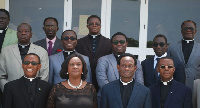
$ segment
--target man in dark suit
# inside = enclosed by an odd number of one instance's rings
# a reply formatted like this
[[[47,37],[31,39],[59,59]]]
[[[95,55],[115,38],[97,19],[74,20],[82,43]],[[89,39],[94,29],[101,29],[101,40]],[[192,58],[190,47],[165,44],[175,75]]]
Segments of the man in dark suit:
[[[189,86],[192,90],[193,88],[194,80],[196,79],[200,79],[200,44],[194,41],[194,38],[197,30],[196,29],[196,24],[194,21],[189,20],[185,21],[184,21],[181,26],[181,32],[183,37],[184,38],[177,43],[171,44],[170,44],[168,49],[168,53],[170,57],[178,58],[176,59],[179,60],[184,67],[186,77],[185,78],[185,85]]]
[[[170,58],[165,57],[160,59],[157,68],[157,70],[160,74],[161,80],[155,84],[151,86],[150,87],[152,94],[152,108],[192,108],[192,93],[190,88],[179,82],[178,82],[174,79],[173,78],[173,74],[175,70],[173,60]]]
[[[22,67],[24,72],[24,76],[23,76],[19,79],[12,81],[6,84],[5,87],[3,94],[3,108],[45,108],[49,93],[51,88],[51,84],[47,83],[48,82],[43,81],[36,77],[37,72],[39,71],[41,67],[40,58],[37,54],[33,53],[29,53],[24,57]]]
[[[111,43],[110,39],[109,39],[105,37],[100,34],[101,24],[101,19],[99,17],[95,15],[91,15],[87,20],[87,27],[89,31],[89,34],[86,36],[78,40],[78,43],[76,47],[76,51],[80,53],[81,54],[85,55],[89,57],[90,63],[92,74],[92,80],[93,84],[97,90],[97,92],[99,88],[97,83],[95,69],[96,71],[97,60],[101,57],[106,55],[111,54],[112,50],[111,49]]]
[[[98,61],[96,71],[96,76],[98,83],[98,84],[100,88],[97,95],[99,100],[101,96],[101,90],[102,86],[103,86],[108,83],[113,81],[119,79],[119,73],[117,67],[117,59],[120,55],[124,54],[128,45],[127,39],[126,35],[120,32],[118,32],[114,34],[111,39],[112,47],[112,51],[113,53],[102,57],[98,59]],[[140,63],[138,59],[137,62],[137,68],[135,73],[133,77],[135,80],[143,85],[144,85],[143,73],[141,64]]]
[[[149,89],[136,81],[136,80],[133,79],[133,76],[137,68],[137,62],[136,57],[131,54],[125,53],[119,56],[117,63],[117,67],[120,75],[120,78],[103,86],[101,93],[101,95],[100,108],[152,108],[151,95],[151,93]]]
[[[143,71],[144,77],[144,85],[148,87],[154,84],[158,81],[160,80],[160,78],[159,74],[156,69],[157,62],[160,58],[165,57],[167,56],[167,52],[168,46],[167,39],[164,35],[160,34],[159,34],[155,36],[153,40],[153,49],[155,53],[155,55],[146,59],[141,63]],[[176,69],[174,75],[174,79],[175,79],[180,82],[184,84],[185,84],[185,79],[184,66],[178,61],[174,59],[176,58],[173,58],[173,59],[175,66]]]
[[[63,48],[60,41],[62,41],[56,36],[56,32],[59,30],[58,23],[57,19],[52,17],[49,17],[45,19],[43,23],[44,26],[43,29],[46,35],[46,38],[41,40],[39,40],[33,43],[40,46],[47,50],[49,56],[57,53],[62,51]]]
[[[62,63],[64,62],[65,58],[74,53],[79,54],[79,53],[75,51],[75,48],[77,44],[77,37],[76,33],[72,30],[65,30],[62,34],[61,38],[61,42],[64,49],[62,52],[55,54],[51,56],[50,55],[50,60],[49,77],[49,83],[54,84],[56,84],[62,81],[64,81],[67,79],[62,79],[60,76],[60,72]],[[80,54],[83,58],[85,61],[86,62],[88,71],[86,81],[92,83],[91,72],[90,64],[89,59],[88,57]]]

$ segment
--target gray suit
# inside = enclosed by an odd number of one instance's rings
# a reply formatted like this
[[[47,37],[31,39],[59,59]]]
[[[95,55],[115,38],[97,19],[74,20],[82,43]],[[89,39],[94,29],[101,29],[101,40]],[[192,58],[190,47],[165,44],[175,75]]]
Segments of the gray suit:
[[[97,65],[96,72],[96,76],[98,84],[100,88],[100,90],[99,90],[97,95],[100,97],[101,95],[101,88],[106,84],[115,80],[119,79],[119,73],[117,67],[117,62],[115,57],[113,53],[108,55],[107,55],[100,58],[99,59]],[[143,73],[141,65],[139,61],[137,59],[137,69],[133,77],[134,77],[135,80],[143,85],[144,85]]]
[[[0,56],[0,86],[3,92],[3,88],[6,83],[11,81],[14,80],[21,78],[24,74],[24,72],[22,68],[22,63],[21,56],[19,51],[18,44],[15,44],[8,46],[2,49],[2,52]],[[41,68],[39,72],[37,74],[38,77],[41,77],[42,80],[48,80],[49,68],[49,60],[48,55],[46,50],[39,46],[32,44],[31,43],[28,53],[35,53],[40,57],[41,63]]]
[[[200,79],[198,79],[194,81],[193,95],[192,99],[194,100],[192,100],[193,104],[193,108],[200,108]]]
[[[64,61],[64,57],[63,52],[62,52],[55,54],[51,56],[50,57],[50,61],[49,76],[49,80],[48,82],[52,84],[56,84],[62,81],[64,81],[67,79],[62,79],[60,76],[60,74],[61,66]],[[80,54],[82,56],[86,63],[88,71],[86,81],[92,83],[90,63],[89,62],[89,58],[86,56]],[[76,52],[76,54],[79,54],[79,53]]]
[[[193,89],[193,84],[195,79],[199,79],[200,77],[200,44],[196,42],[194,42],[194,45],[192,51],[188,60],[187,64],[185,64],[184,56],[182,50],[182,43],[180,40],[178,43],[170,45],[168,49],[168,55],[171,57],[173,57],[180,61],[184,66],[185,72],[185,85],[186,85],[192,89]]]
[[[60,52],[56,50],[60,49],[62,50],[63,48],[61,42],[61,40],[57,37],[56,36],[56,40],[53,47],[51,55],[53,55],[57,53],[58,53]],[[46,44],[47,46],[46,41],[46,37],[45,39],[39,40],[33,43],[35,44],[42,47],[47,51],[47,47]]]

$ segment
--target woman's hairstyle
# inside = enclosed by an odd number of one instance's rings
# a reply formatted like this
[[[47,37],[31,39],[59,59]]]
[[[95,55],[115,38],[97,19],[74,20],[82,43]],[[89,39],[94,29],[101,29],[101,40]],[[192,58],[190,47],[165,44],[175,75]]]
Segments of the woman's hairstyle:
[[[83,67],[82,68],[83,74],[81,74],[81,79],[84,80],[87,78],[87,72],[88,72],[86,64],[83,58],[80,54],[73,54],[67,57],[66,58],[64,62],[62,63],[60,73],[60,77],[63,79],[69,79],[69,75],[67,74],[68,70],[68,66],[69,62],[73,57],[77,57],[81,60]]]

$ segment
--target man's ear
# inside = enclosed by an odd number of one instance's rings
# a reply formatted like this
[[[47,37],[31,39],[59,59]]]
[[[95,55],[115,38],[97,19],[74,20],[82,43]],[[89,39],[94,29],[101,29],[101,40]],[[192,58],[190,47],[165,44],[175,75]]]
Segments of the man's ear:
[[[119,72],[119,65],[117,65],[117,68]]]

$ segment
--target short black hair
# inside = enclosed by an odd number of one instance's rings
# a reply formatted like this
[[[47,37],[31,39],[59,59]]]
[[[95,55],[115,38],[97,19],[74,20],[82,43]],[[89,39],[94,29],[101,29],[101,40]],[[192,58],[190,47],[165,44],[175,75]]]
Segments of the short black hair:
[[[49,17],[45,18],[45,19],[43,23],[44,27],[45,26],[45,22],[49,19],[53,19],[57,24],[57,28],[58,26],[58,20],[56,18],[52,17]]]
[[[165,43],[167,44],[167,39],[165,35],[159,34],[155,36],[153,40],[153,43],[155,39],[161,37],[165,39]]]
[[[95,18],[99,19],[99,20],[101,24],[101,20],[100,17],[99,17],[96,15],[93,15],[89,16],[87,20],[87,25],[88,23],[91,18]]]
[[[173,59],[169,57],[163,57],[159,59],[157,64],[161,63],[160,62],[160,60],[165,59],[169,59],[173,61]],[[173,63],[174,65],[174,62]]]
[[[135,63],[135,67],[137,64],[137,60],[135,56],[129,53],[125,53],[121,55],[120,55],[118,59],[117,60],[117,65],[120,65],[120,62],[122,58],[128,56],[133,58]]]
[[[74,33],[76,36],[77,39],[77,35],[75,31],[71,30],[66,30],[62,33],[61,38],[62,39],[63,34],[68,31],[70,31],[74,32]]]
[[[124,33],[120,32],[118,32],[114,34],[111,38],[111,44],[113,39],[116,35],[121,35],[125,37],[127,43],[127,37]]]
[[[197,29],[197,26],[195,22],[191,20],[187,20],[183,22],[182,22],[181,26],[181,30],[185,22],[191,22],[195,25],[195,29]]]
[[[27,23],[21,23],[17,28],[17,32],[18,30],[18,28],[23,24],[27,25],[29,28],[31,33],[32,31],[32,30],[31,26]]]
[[[10,19],[10,15],[8,11],[4,9],[0,9],[0,12],[4,12],[8,17],[8,19]]]
[[[87,78],[87,73],[88,71],[87,66],[83,58],[80,54],[74,53],[76,54],[73,54],[67,57],[63,63],[62,62],[60,73],[60,77],[63,79],[69,79],[69,75],[65,73],[69,72],[68,71],[68,66],[69,62],[73,57],[77,57],[81,60],[83,67],[82,68],[83,74],[81,74],[81,79],[84,80]]]
[[[24,62],[25,57],[30,55],[34,55],[37,56],[38,60],[39,60],[39,64],[41,64],[41,61],[39,56],[35,53],[29,53],[25,55],[23,59]]]

